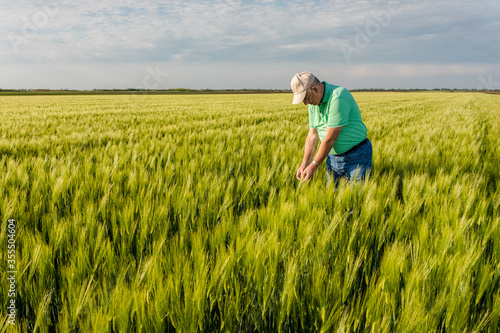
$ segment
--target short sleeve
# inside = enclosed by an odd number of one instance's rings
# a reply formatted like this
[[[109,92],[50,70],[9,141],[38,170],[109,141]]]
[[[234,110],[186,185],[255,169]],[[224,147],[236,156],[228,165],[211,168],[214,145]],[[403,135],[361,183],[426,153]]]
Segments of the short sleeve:
[[[338,98],[330,103],[328,112],[329,112],[327,127],[337,127],[346,125],[349,121],[349,117],[352,106],[350,102],[343,98]]]

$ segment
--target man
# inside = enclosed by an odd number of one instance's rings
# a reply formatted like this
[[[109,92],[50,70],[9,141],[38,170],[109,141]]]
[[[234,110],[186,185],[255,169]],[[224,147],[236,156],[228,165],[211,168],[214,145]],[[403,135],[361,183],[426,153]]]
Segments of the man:
[[[308,106],[309,120],[309,131],[305,143],[304,155],[302,163],[297,172],[296,178],[303,181],[311,180],[319,165],[326,159],[327,175],[327,184],[333,174],[335,185],[342,176],[350,180],[361,180],[371,173],[372,163],[372,148],[371,143],[367,136],[367,130],[362,120],[359,108],[351,93],[346,88],[319,81],[311,72],[302,72],[297,74],[292,78],[291,87],[294,94],[293,104],[303,103]],[[319,139],[321,144],[315,156],[315,154]]]

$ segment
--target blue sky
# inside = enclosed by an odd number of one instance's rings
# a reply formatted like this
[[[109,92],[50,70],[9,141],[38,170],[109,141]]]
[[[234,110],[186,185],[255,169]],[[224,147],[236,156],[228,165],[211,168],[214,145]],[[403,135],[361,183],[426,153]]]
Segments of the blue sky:
[[[270,0],[250,1],[228,0],[204,1],[171,1],[91,0],[83,2],[72,0],[0,1],[0,88],[98,89],[103,88],[157,88],[234,89],[245,88],[278,89],[287,88],[294,73],[307,70],[316,74],[320,79],[349,88],[475,88],[500,89],[500,0],[386,1],[288,1]]]

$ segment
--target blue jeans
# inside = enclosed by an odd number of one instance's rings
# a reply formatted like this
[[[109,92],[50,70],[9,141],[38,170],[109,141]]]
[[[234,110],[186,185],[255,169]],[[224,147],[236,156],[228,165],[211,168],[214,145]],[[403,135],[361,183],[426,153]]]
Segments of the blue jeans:
[[[349,181],[356,180],[354,181],[363,180],[366,176],[371,174],[372,164],[372,146],[369,139],[365,144],[350,152],[337,155],[329,154],[326,159],[327,175],[327,184],[329,184],[332,174],[336,186],[339,180],[339,179],[343,177],[348,179]]]

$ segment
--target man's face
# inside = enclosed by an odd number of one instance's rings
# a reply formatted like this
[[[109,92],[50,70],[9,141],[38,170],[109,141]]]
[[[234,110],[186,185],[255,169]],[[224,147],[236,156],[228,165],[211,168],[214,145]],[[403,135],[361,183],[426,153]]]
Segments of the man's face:
[[[313,85],[310,89],[310,90],[306,95],[303,101],[304,105],[309,105],[307,104],[314,105],[320,105],[321,103],[321,96],[320,96],[318,87],[314,86]]]

